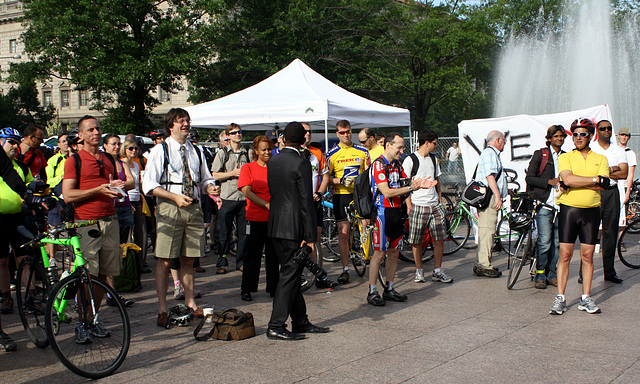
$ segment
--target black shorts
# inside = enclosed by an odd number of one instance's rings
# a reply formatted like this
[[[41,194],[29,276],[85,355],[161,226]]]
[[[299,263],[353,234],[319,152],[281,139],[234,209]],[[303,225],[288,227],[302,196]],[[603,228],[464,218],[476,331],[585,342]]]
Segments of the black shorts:
[[[594,245],[597,243],[600,218],[600,207],[586,208],[580,208],[568,206],[560,204],[560,208],[558,216],[558,221],[559,243],[565,243],[574,244],[579,237],[580,243]]]
[[[346,209],[351,201],[353,201],[353,195],[349,194],[334,194],[333,197],[333,210],[336,222],[348,220],[348,215],[347,217]]]

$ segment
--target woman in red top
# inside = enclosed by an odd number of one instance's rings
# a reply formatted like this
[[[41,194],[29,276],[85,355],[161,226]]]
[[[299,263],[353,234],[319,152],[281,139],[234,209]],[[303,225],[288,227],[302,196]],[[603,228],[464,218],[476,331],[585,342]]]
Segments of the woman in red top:
[[[253,161],[242,166],[238,181],[238,188],[247,198],[246,210],[247,236],[247,249],[242,276],[241,297],[243,301],[252,301],[251,292],[257,292],[259,279],[261,259],[264,248],[266,275],[266,291],[273,297],[277,286],[279,269],[277,257],[271,244],[267,238],[267,225],[268,221],[270,196],[267,179],[267,163],[272,156],[273,142],[265,136],[257,136],[253,141]]]

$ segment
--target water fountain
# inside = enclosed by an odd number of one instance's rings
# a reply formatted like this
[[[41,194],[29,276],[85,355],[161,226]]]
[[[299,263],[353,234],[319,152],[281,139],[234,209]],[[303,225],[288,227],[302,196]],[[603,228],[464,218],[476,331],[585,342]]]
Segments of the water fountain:
[[[555,28],[540,21],[537,34],[509,38],[501,53],[495,79],[494,116],[498,117],[519,114],[543,114],[561,112],[590,107],[601,104],[609,104],[614,117],[613,125],[618,128],[628,126],[634,135],[640,135],[640,93],[638,89],[640,77],[640,36],[637,25],[633,20],[625,20],[618,28],[614,28],[609,1],[601,0],[565,0],[562,17],[561,32],[555,34],[548,32]],[[639,154],[640,140],[631,139],[632,148]]]

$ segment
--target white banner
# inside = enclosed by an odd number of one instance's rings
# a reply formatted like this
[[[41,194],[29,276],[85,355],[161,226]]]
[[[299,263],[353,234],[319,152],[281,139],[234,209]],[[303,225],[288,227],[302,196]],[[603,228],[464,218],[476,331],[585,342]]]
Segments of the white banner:
[[[599,121],[604,119],[612,121],[612,115],[608,105],[602,105],[591,108],[568,112],[543,115],[520,115],[498,118],[466,120],[459,123],[459,140],[463,161],[466,180],[470,181],[477,165],[480,153],[486,146],[486,138],[489,132],[496,130],[505,133],[506,143],[501,158],[504,168],[514,169],[517,173],[517,181],[522,192],[526,188],[525,173],[534,151],[545,146],[546,142],[545,136],[548,128],[552,125],[564,125],[568,135],[562,150],[569,151],[575,147],[571,138],[570,126],[573,121],[580,117],[590,118],[595,124]],[[612,139],[615,139],[615,125],[613,121],[614,131]],[[597,132],[593,139],[597,141]]]

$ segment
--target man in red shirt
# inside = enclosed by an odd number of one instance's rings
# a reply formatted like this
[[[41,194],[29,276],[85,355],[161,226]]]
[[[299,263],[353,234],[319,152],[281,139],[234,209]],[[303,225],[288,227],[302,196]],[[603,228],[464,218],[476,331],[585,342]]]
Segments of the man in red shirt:
[[[102,137],[100,123],[93,116],[84,116],[78,123],[78,136],[84,143],[84,148],[77,153],[81,161],[81,169],[78,175],[76,168],[76,161],[72,158],[65,162],[65,171],[62,183],[62,190],[65,202],[75,204],[75,219],[77,223],[89,220],[98,220],[98,224],[78,229],[79,241],[89,272],[104,281],[107,276],[117,276],[120,272],[122,258],[119,243],[119,226],[113,200],[122,196],[110,188],[124,188],[124,182],[119,180],[115,172],[113,159],[99,150],[100,142]],[[82,329],[81,323],[76,330],[76,343],[83,343],[93,337],[108,337],[110,333],[96,321],[87,329]],[[101,290],[96,290],[96,304],[100,304],[105,293]],[[92,230],[99,230],[101,235],[95,238],[88,234]]]
[[[25,128],[23,135],[23,140],[20,146],[20,154],[17,158],[29,167],[34,178],[46,181],[47,177],[45,169],[47,165],[47,163],[43,153],[39,148],[44,140],[44,131],[40,128],[34,125],[30,125]]]

